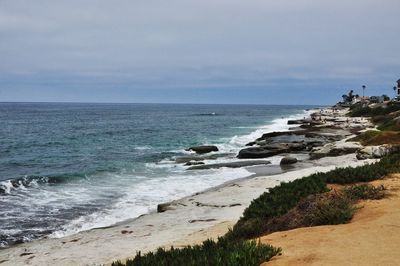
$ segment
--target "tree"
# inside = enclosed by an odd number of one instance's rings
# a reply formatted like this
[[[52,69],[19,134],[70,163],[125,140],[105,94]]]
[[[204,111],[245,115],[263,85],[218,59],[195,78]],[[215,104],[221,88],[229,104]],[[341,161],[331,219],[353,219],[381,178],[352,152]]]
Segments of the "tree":
[[[363,99],[365,97],[365,93],[364,92],[366,88],[366,86],[364,85],[362,85],[363,93]]]
[[[382,96],[384,101],[389,101],[390,99],[390,97],[388,95],[384,94]]]

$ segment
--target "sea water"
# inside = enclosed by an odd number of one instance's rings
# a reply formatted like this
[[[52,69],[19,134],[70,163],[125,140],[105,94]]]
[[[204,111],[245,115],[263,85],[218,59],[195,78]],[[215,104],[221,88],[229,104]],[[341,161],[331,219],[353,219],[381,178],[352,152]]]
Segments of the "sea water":
[[[0,248],[46,236],[59,237],[94,228],[108,226],[155,210],[158,203],[174,200],[221,184],[228,181],[249,176],[250,172],[243,168],[238,169],[186,170],[186,166],[175,163],[174,158],[190,154],[186,149],[192,145],[215,144],[225,156],[205,163],[234,161],[237,153],[247,143],[267,132],[288,129],[287,119],[304,117],[306,106],[221,105],[150,104],[24,103],[0,103]],[[271,162],[278,163],[276,158]]]

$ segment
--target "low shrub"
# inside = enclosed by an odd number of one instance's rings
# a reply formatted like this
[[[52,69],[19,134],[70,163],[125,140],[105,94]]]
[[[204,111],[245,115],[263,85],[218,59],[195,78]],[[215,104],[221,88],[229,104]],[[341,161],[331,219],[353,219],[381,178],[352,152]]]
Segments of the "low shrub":
[[[325,173],[318,173],[287,183],[283,183],[271,189],[252,201],[249,207],[244,211],[243,215],[239,220],[227,234],[226,237],[230,239],[247,239],[259,236],[269,230],[270,223],[271,219],[284,215],[297,205],[300,201],[310,195],[322,193],[328,190],[326,184],[349,184],[363,182],[367,182],[379,179],[392,172],[400,171],[400,155],[396,154],[385,157],[378,162],[357,167],[338,168]]]
[[[267,234],[279,231],[284,231],[302,227],[306,227],[322,225],[326,225],[346,223],[350,221],[356,209],[353,205],[353,201],[345,195],[341,193],[326,192],[321,194],[311,195],[300,201],[297,205],[284,215],[271,219],[266,226],[263,234]]]
[[[396,131],[383,131],[371,130],[362,133],[359,135],[349,140],[350,141],[359,141],[362,145],[366,146],[371,145],[394,144],[400,144],[400,132]]]
[[[375,200],[382,199],[385,195],[385,190],[384,186],[375,187],[371,185],[367,184],[363,184],[359,185],[354,185],[343,189],[343,194],[348,198],[354,200],[364,200],[368,199]]]
[[[133,259],[130,259],[123,263],[119,261],[112,263],[112,266],[140,266],[155,265],[164,266],[207,265],[222,265],[229,266],[252,265],[257,266],[275,256],[281,253],[281,248],[275,248],[269,245],[265,245],[254,241],[229,241],[220,237],[217,242],[210,240],[205,241],[200,245],[190,246],[180,249],[171,248],[170,250],[167,250],[160,248],[155,252],[150,252],[144,255],[139,252]]]
[[[313,194],[324,192],[328,190],[326,185],[323,180],[313,175],[287,183],[281,183],[280,185],[270,189],[259,197],[252,201],[249,207],[244,211],[243,215],[225,237],[232,239],[246,239],[258,236],[266,231],[266,227],[270,219],[283,215],[295,206],[301,199]]]
[[[353,201],[341,193],[327,193],[324,195],[318,195],[307,213],[305,213],[304,219],[306,224],[309,224],[309,226],[328,225],[340,224],[349,222],[355,213],[356,209],[353,205]]]
[[[400,103],[392,102],[394,103],[389,103],[385,106],[380,106],[374,107],[366,106],[361,104],[357,104],[351,107],[350,112],[350,116],[355,117],[363,116],[366,117],[383,116],[400,110]]]

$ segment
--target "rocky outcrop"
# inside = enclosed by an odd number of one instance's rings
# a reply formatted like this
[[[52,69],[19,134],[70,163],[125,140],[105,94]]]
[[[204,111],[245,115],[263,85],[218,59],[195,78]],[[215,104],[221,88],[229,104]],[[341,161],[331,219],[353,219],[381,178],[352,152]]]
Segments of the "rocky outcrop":
[[[197,170],[212,169],[223,168],[221,167],[236,168],[249,166],[260,165],[265,165],[270,164],[270,161],[262,160],[251,160],[247,161],[230,162],[226,163],[210,164],[209,164],[194,166],[188,168],[188,170]]]
[[[178,163],[186,163],[192,161],[200,161],[209,160],[213,160],[217,159],[221,157],[234,157],[234,154],[232,153],[215,153],[217,154],[213,154],[198,156],[194,156],[196,155],[190,156],[184,156],[175,158],[175,162]]]
[[[305,150],[307,146],[304,142],[294,142],[290,143],[279,143],[269,144],[259,147],[254,147],[242,149],[237,156],[239,159],[264,158],[284,153],[288,153],[294,151],[300,151]]]
[[[325,157],[331,157],[344,155],[357,152],[357,151],[362,149],[363,146],[355,142],[342,142],[338,143],[331,143],[327,144],[322,147],[314,148],[310,153],[310,159],[317,159]]]
[[[240,150],[239,155],[238,153],[237,158],[242,159],[247,159],[264,158],[272,156],[279,154],[279,152],[285,152],[283,151],[278,151],[274,150],[274,151],[264,149],[260,147],[253,147],[251,148],[247,148]]]
[[[193,151],[197,153],[198,154],[203,154],[211,152],[215,151],[214,152],[218,151],[218,148],[216,146],[212,145],[205,145],[203,146],[194,146],[187,149],[189,151]]]
[[[378,146],[368,146],[364,148],[357,151],[357,156],[356,154],[357,159],[361,160],[368,159],[378,159],[390,154],[395,153],[400,151],[400,146],[398,145],[380,145]]]
[[[204,162],[194,161],[190,161],[186,163],[185,162],[185,166],[189,166],[200,165],[204,165],[205,163]]]
[[[294,164],[298,162],[297,158],[289,156],[285,156],[287,157],[282,158],[280,162],[280,165],[285,165]]]

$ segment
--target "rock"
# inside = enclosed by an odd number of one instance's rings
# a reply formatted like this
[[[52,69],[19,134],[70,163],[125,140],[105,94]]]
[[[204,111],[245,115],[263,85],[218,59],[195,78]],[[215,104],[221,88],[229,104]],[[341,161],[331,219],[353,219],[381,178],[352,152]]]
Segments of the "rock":
[[[174,210],[174,209],[171,205],[171,203],[160,203],[162,204],[158,204],[157,207],[157,212],[159,213],[164,212],[168,210]]]
[[[353,142],[340,142],[338,143],[330,143],[318,148],[313,148],[311,152],[310,153],[310,159],[317,159],[325,157],[331,157],[344,155],[354,153],[363,148],[360,144]]]
[[[297,120],[288,120],[287,124],[290,125],[300,124],[309,123],[303,119],[299,119]]]
[[[232,153],[219,153],[215,154],[212,154],[200,156],[187,156],[177,157],[175,160],[176,163],[186,163],[192,161],[198,161],[209,160],[213,160],[222,157],[234,157],[234,154]]]
[[[265,165],[270,164],[270,161],[262,160],[248,160],[250,161],[245,161],[231,162],[225,163],[211,164],[201,165],[189,167],[187,170],[196,170],[213,169],[225,167],[232,168],[236,168],[249,166],[260,165]]]
[[[371,159],[376,159],[381,158],[387,155],[398,152],[400,151],[400,146],[398,145],[390,146],[392,145],[380,145],[378,146],[368,146],[358,151],[356,156],[358,160]]]
[[[284,153],[286,153],[294,151],[301,151],[306,149],[307,145],[303,142],[294,142],[290,143],[280,143],[268,144],[261,147],[255,147],[242,149],[239,153],[237,157],[240,159],[263,158],[264,158]]]
[[[204,162],[194,161],[190,161],[186,163],[185,166],[189,166],[200,165],[204,165],[205,163]]]
[[[257,139],[257,141],[259,140],[263,140],[268,139],[274,137],[280,136],[295,135],[303,135],[308,131],[306,130],[297,130],[293,131],[276,131],[268,133],[263,134],[260,138]]]
[[[247,159],[264,158],[276,155],[283,151],[273,150],[268,150],[258,147],[253,147],[251,148],[247,148],[240,150],[239,155],[238,153],[237,158],[242,159]]]
[[[297,158],[292,157],[288,156],[283,158],[282,158],[280,162],[280,165],[284,165],[293,164],[298,162]]]
[[[203,154],[215,151],[218,151],[218,148],[216,146],[210,145],[206,145],[202,146],[194,146],[187,149],[187,150],[196,152],[198,154]]]

